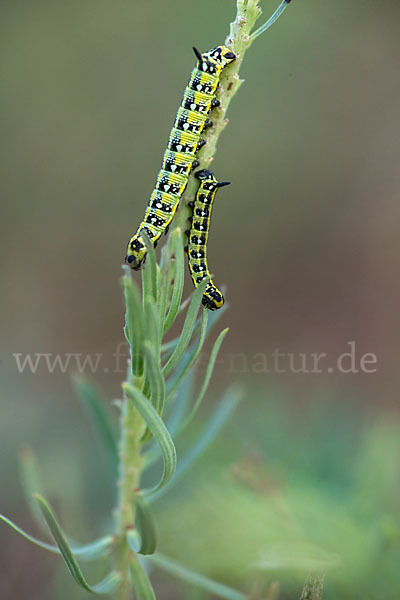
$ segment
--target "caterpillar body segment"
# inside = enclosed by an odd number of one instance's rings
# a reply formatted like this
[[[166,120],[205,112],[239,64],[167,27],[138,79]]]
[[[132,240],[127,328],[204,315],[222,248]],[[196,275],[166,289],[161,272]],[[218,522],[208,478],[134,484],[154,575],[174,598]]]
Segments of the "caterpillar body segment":
[[[205,307],[211,310],[215,310],[221,308],[224,303],[224,298],[221,292],[215,285],[211,279],[207,260],[207,245],[213,204],[217,190],[221,187],[226,185],[230,182],[218,182],[211,170],[201,170],[194,174],[200,181],[200,185],[197,192],[195,200],[190,205],[193,209],[193,214],[191,220],[191,227],[188,233],[188,243],[186,250],[188,257],[189,270],[195,287],[197,287],[206,277],[210,278],[203,296],[202,302]]]
[[[147,252],[141,232],[146,231],[154,246],[160,237],[167,229],[173,218],[187,184],[190,173],[198,164],[196,160],[196,154],[205,142],[201,138],[202,132],[212,125],[209,116],[210,111],[218,105],[215,95],[223,69],[236,59],[236,55],[223,45],[202,54],[194,48],[198,62],[192,72],[170,134],[161,169],[158,175],[155,187],[152,193],[142,221],[139,226],[135,235],[129,241],[125,258],[125,262],[135,270],[140,269],[144,262]]]

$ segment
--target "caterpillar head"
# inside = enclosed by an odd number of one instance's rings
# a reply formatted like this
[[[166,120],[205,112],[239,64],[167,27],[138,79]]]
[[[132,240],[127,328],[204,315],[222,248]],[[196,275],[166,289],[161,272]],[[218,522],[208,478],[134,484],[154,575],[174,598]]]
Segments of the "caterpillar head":
[[[230,184],[230,182],[218,182],[214,174],[211,170],[203,169],[195,172],[195,177],[200,180],[203,184],[203,189],[212,190],[218,188],[223,187]]]
[[[141,238],[137,234],[132,237],[128,244],[127,249],[127,253],[125,257],[125,263],[130,266],[134,270],[140,270],[143,265],[145,258],[146,258],[147,250]]]
[[[209,284],[207,287],[205,292],[203,296],[202,303],[204,306],[210,310],[216,310],[222,307],[224,303],[224,298],[222,294],[213,284]]]
[[[223,68],[234,61],[236,59],[236,55],[228,48],[225,46],[219,46],[203,54],[203,57],[207,57],[207,59],[213,62],[220,64]]]
[[[219,46],[211,50],[202,54],[194,46],[193,49],[198,60],[198,68],[206,72],[219,76],[221,70],[236,59],[236,55],[228,48],[224,46]]]
[[[209,180],[217,182],[213,173],[211,170],[203,169],[201,170],[200,170],[195,173],[195,177],[201,181],[204,181]]]

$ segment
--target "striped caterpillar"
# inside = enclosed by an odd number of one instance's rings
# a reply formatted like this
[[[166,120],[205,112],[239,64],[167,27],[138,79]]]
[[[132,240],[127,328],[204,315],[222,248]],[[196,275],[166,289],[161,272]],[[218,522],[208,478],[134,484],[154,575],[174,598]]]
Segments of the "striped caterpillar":
[[[201,170],[195,173],[195,177],[200,180],[200,185],[195,198],[194,202],[190,202],[189,206],[193,208],[193,215],[191,219],[191,229],[185,233],[188,235],[188,244],[185,248],[188,255],[189,270],[195,287],[197,287],[205,277],[210,277],[203,296],[202,302],[205,307],[211,310],[215,310],[221,308],[224,303],[224,298],[220,290],[216,287],[211,279],[208,267],[207,258],[207,245],[213,202],[218,188],[222,187],[229,184],[229,182],[218,182],[211,170]]]
[[[144,241],[140,234],[145,231],[155,247],[163,232],[167,232],[187,183],[191,170],[199,165],[195,155],[205,142],[200,137],[204,129],[213,125],[208,116],[211,110],[219,105],[219,101],[215,97],[221,74],[225,67],[236,59],[236,55],[224,46],[219,46],[203,54],[194,48],[195,53],[198,60],[197,65],[193,70],[175,119],[174,125],[170,134],[167,148],[164,155],[162,166],[143,218],[135,235],[129,240],[125,262],[135,270],[139,270],[143,264],[147,253]]]

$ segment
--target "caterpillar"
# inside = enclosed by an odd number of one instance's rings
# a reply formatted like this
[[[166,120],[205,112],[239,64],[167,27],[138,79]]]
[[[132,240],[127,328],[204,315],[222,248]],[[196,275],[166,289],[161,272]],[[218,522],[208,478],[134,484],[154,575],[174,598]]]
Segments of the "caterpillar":
[[[200,137],[203,131],[212,124],[208,116],[211,110],[219,105],[219,101],[215,97],[221,74],[225,67],[236,59],[236,55],[225,46],[219,46],[203,54],[193,47],[198,62],[192,72],[168,140],[168,145],[164,155],[161,169],[158,175],[155,187],[151,195],[144,217],[135,234],[128,243],[125,261],[133,270],[138,270],[142,267],[147,251],[141,232],[145,231],[155,247],[163,232],[167,232],[187,183],[191,171],[199,165],[195,155],[205,142]]]
[[[202,302],[205,307],[211,310],[215,310],[221,308],[224,303],[224,298],[221,292],[215,285],[211,279],[208,267],[207,258],[207,245],[213,202],[218,188],[228,185],[231,182],[218,182],[212,171],[206,170],[200,170],[195,173],[195,177],[201,181],[194,202],[190,202],[189,205],[193,210],[193,215],[191,218],[191,229],[186,232],[188,236],[188,245],[184,248],[188,255],[188,261],[190,273],[195,287],[197,287],[205,277],[210,277],[203,296]]]

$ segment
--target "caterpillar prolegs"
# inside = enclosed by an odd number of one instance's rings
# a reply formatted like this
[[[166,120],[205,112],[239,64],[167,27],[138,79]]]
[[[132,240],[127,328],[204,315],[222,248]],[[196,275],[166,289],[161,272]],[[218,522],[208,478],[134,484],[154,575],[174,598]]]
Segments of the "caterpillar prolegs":
[[[135,235],[129,240],[125,262],[135,270],[140,269],[148,252],[140,232],[145,231],[155,247],[162,233],[166,231],[173,218],[181,197],[186,187],[191,170],[197,166],[196,155],[204,142],[200,137],[204,129],[212,125],[208,117],[211,110],[218,105],[215,95],[223,69],[236,59],[236,55],[224,46],[219,46],[203,54],[194,49],[198,62],[192,73],[176,116],[175,122],[170,134],[167,148],[164,155],[162,166],[143,218]]]
[[[213,202],[218,188],[222,187],[229,184],[229,182],[218,182],[213,173],[208,170],[201,170],[194,174],[201,182],[194,201],[188,204],[193,208],[193,215],[191,219],[191,229],[186,232],[188,236],[188,245],[185,249],[188,255],[189,270],[195,287],[197,287],[205,277],[210,277],[203,296],[202,302],[204,306],[211,310],[215,310],[221,308],[224,303],[224,298],[222,294],[212,281],[208,267],[207,258],[207,245]]]

